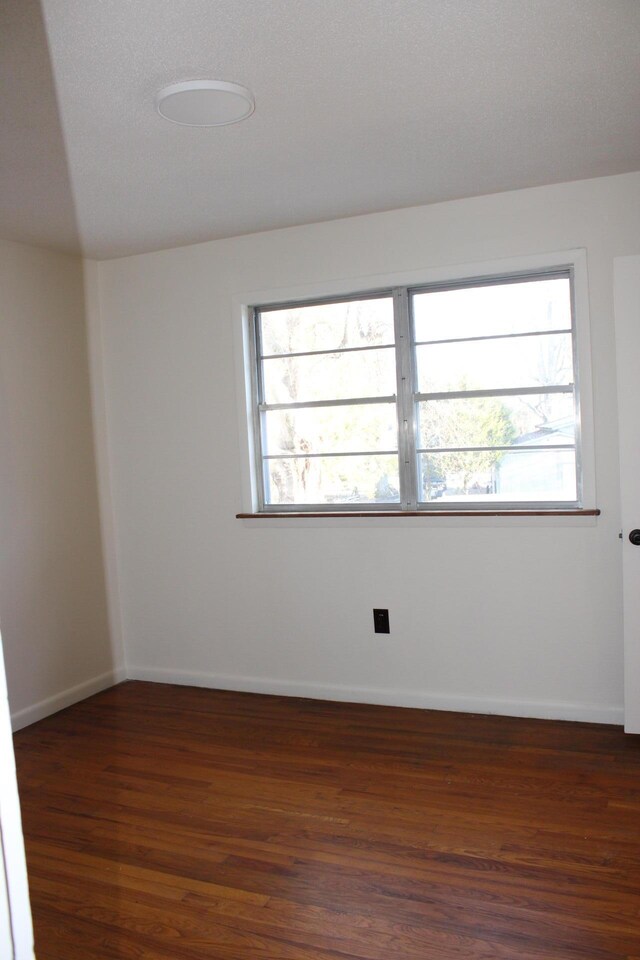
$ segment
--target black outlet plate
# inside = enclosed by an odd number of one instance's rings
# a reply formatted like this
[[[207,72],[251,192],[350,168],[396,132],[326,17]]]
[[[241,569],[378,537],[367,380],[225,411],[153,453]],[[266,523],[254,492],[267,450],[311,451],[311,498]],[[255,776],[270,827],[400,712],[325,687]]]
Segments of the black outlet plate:
[[[374,628],[374,632],[379,633],[383,633],[390,634],[389,613],[388,609],[374,608],[373,610]]]

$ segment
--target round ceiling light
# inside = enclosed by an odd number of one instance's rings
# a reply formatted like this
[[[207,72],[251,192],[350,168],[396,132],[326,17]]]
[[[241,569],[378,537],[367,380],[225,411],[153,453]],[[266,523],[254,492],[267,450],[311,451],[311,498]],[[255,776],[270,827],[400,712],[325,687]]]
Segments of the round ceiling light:
[[[192,80],[170,84],[159,91],[156,97],[156,107],[161,116],[170,121],[178,124],[201,127],[209,127],[236,123],[249,117],[255,109],[255,102],[252,94],[247,88],[235,83],[217,80]]]

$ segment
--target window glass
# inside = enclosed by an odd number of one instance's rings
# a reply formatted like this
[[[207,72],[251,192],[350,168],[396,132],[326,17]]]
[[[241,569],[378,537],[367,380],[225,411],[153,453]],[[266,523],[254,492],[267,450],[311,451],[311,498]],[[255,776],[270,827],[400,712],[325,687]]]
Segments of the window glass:
[[[514,282],[504,281],[482,286],[473,285],[447,290],[437,290],[415,293],[412,299],[416,342],[518,334],[540,330],[570,330],[572,326],[570,288],[566,278],[542,279]]]
[[[419,391],[423,393],[483,389],[498,389],[518,387],[542,387],[552,385],[571,385],[573,377],[572,343],[570,334],[560,334],[525,336],[515,338],[449,342],[416,347]]]
[[[315,407],[268,411],[264,415],[264,453],[269,456],[281,454],[300,455],[313,455],[323,453],[344,453],[362,451],[397,451],[397,420],[395,404],[368,404]]]
[[[264,399],[267,404],[275,404],[324,401],[394,395],[396,388],[395,351],[391,348],[349,352],[300,356],[263,360]]]
[[[418,396],[416,416],[418,453],[418,502],[461,503],[573,501],[577,499],[576,452],[576,427],[570,281],[568,277],[420,292],[412,297],[416,340],[432,341],[414,347]]]
[[[546,393],[491,397],[478,397],[423,401],[418,404],[419,418],[418,442],[421,448],[505,446],[574,444],[575,440],[575,419],[573,394]]]
[[[266,355],[329,350],[394,344],[394,322],[392,297],[298,306],[263,311],[260,324],[262,355]]]
[[[281,505],[304,504],[332,505],[347,504],[363,505],[372,503],[397,504],[399,500],[398,456],[373,456],[364,456],[270,459],[265,461],[266,483],[269,503]]]
[[[574,501],[577,497],[575,450],[529,450],[525,447],[515,447],[508,452],[486,451],[420,454],[420,497],[423,502],[457,505],[463,503],[484,504],[488,509],[497,502],[508,503],[550,501],[557,502]]]

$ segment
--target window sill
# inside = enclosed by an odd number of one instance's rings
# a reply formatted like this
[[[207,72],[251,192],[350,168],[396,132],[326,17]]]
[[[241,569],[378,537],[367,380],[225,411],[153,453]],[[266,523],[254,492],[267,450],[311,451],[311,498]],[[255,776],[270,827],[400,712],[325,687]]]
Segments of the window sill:
[[[327,512],[323,511],[307,512],[278,512],[274,511],[254,513],[236,513],[236,519],[323,519],[327,518],[358,519],[404,518],[465,517],[483,518],[500,517],[596,517],[601,515],[600,509],[589,509],[511,510],[439,510],[407,511],[355,511]]]

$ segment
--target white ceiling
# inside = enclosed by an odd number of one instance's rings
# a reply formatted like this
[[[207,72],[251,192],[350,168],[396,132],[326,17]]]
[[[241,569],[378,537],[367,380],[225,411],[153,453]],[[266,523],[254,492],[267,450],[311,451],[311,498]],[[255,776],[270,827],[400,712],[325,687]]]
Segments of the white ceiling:
[[[0,214],[14,236],[105,258],[278,227],[541,184],[640,170],[640,0],[42,0],[50,64],[35,0],[1,0],[3,74],[13,70],[11,94],[2,109],[3,138],[12,143],[0,151]],[[210,129],[190,129],[162,121],[153,108],[157,88],[176,80],[209,77],[241,82],[254,92],[256,112],[242,124]],[[51,76],[60,108],[56,116]]]

